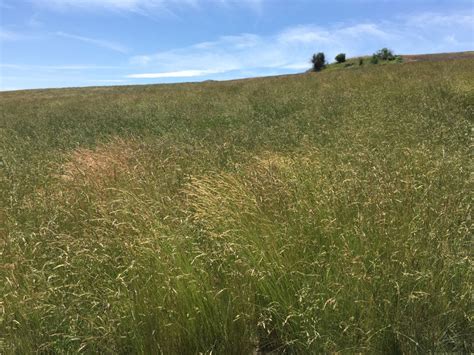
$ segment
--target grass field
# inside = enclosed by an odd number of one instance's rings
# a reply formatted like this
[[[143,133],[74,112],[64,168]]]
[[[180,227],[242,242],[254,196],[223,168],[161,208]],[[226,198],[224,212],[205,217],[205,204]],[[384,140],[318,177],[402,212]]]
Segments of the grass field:
[[[292,76],[194,84],[67,89],[6,92],[0,94],[0,281],[0,353],[208,353],[221,354],[346,352],[383,353],[473,352],[472,201],[472,123],[474,111],[474,59],[366,67]]]

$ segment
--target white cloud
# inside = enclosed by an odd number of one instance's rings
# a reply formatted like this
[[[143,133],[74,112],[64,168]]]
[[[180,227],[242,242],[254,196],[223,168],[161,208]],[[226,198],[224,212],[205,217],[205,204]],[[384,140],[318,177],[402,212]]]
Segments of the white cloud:
[[[22,89],[14,87],[4,87],[0,86],[0,91],[4,91],[2,92],[9,91],[13,91],[22,90]]]
[[[71,81],[91,80],[97,83],[119,83],[123,81],[129,83],[144,79],[163,79],[156,81],[171,82],[207,78],[226,79],[297,72],[310,68],[309,60],[312,54],[320,51],[325,52],[327,60],[332,61],[337,53],[344,52],[349,57],[370,54],[383,47],[388,47],[401,54],[427,53],[472,50],[474,46],[473,30],[474,22],[473,16],[465,13],[422,13],[383,21],[332,25],[323,27],[312,24],[293,26],[269,35],[261,35],[250,33],[218,37],[212,40],[172,49],[146,53],[129,58],[128,64],[119,66],[83,65],[29,65],[0,63],[0,67],[6,71],[22,71],[22,77],[43,75],[43,82],[50,83],[50,77],[62,84]],[[128,50],[121,44],[101,39],[91,38],[63,32],[59,32],[53,35],[80,41],[122,53]],[[96,0],[103,5],[131,9],[136,5],[138,10],[144,4],[158,0]],[[26,38],[34,38],[0,29],[0,39],[14,40]],[[43,0],[49,2],[86,4],[94,0]],[[221,6],[243,6],[235,0],[206,0],[210,1],[221,1]],[[197,7],[203,0],[189,0],[184,3]],[[14,80],[10,80],[9,86],[19,86]],[[110,69],[105,77],[102,69]],[[159,0],[168,3],[179,0]],[[65,75],[61,71],[70,71]]]
[[[90,82],[99,83],[121,83],[126,82],[126,80],[116,79],[97,79],[93,80],[89,80]]]
[[[40,70],[41,71],[57,71],[66,70],[64,71],[71,70],[93,70],[116,69],[124,69],[120,66],[113,66],[91,65],[84,65],[80,64],[76,65],[32,65],[16,64],[0,63],[0,68],[10,69],[24,71],[30,71],[28,70],[36,71]]]
[[[3,42],[10,41],[23,41],[39,39],[43,38],[43,36],[26,32],[27,33],[21,33],[16,31],[12,31],[5,29],[0,28],[0,41],[5,41]]]
[[[244,6],[249,8],[255,12],[261,14],[263,10],[264,0],[215,0],[217,1],[229,8],[233,6]]]
[[[39,7],[43,7],[46,6],[55,9],[64,10],[73,8],[79,9],[83,9],[100,8],[104,9],[127,10],[136,10],[142,7],[156,6],[163,1],[156,0],[158,1],[152,0],[30,0],[34,3]]]
[[[287,44],[290,43],[305,43],[326,42],[330,41],[332,36],[330,32],[324,29],[314,26],[307,25],[309,26],[298,26],[291,28],[285,30],[278,35],[277,38],[279,42]]]
[[[283,54],[280,47],[264,37],[253,34],[242,34],[235,36],[223,36],[214,41],[198,43],[191,46],[147,55],[132,57],[130,61],[133,64],[145,67],[155,67],[166,71],[201,70],[219,72],[259,67],[276,67],[287,64],[285,57],[289,56]]]
[[[45,24],[37,18],[39,18],[39,16],[38,14],[34,14],[27,20],[26,25],[29,27],[34,28],[38,28],[43,26]]]
[[[220,73],[220,71],[210,70],[180,70],[182,71],[166,72],[154,73],[132,74],[125,76],[128,78],[144,79],[167,78],[171,78],[194,77],[199,77],[208,75],[213,74]]]
[[[383,30],[381,25],[376,24],[372,23],[363,23],[343,28],[335,31],[335,36],[343,36],[345,35],[354,37],[365,36],[369,35],[370,36],[377,37],[383,39],[390,39],[394,37],[390,30]]]
[[[130,59],[130,63],[133,65],[137,65],[144,66],[148,64],[152,61],[152,57],[148,55],[138,55],[140,56],[135,56]]]
[[[474,15],[471,11],[471,14],[465,13],[462,14],[458,13],[445,14],[433,13],[428,12],[426,13],[418,14],[406,17],[406,24],[410,26],[421,28],[440,26],[444,27],[459,26],[470,27],[473,32],[474,30]]]
[[[14,32],[1,29],[0,30],[0,40],[3,41],[14,41],[26,39],[27,37],[21,34]]]
[[[96,46],[122,53],[127,53],[128,49],[124,46],[118,43],[110,41],[100,39],[96,39],[77,35],[61,32],[54,33],[58,36],[62,37],[76,40],[92,44]]]
[[[461,14],[453,14],[447,15],[430,13],[380,22],[369,22],[323,27],[312,25],[301,25],[288,28],[269,36],[261,36],[249,33],[231,36],[222,36],[214,41],[202,42],[189,46],[156,53],[136,56],[130,59],[130,64],[152,73],[156,70],[158,74],[150,74],[149,78],[163,78],[162,73],[193,73],[188,76],[200,76],[215,73],[251,71],[260,72],[271,70],[303,70],[310,67],[309,59],[314,52],[324,51],[328,60],[332,61],[336,54],[343,52],[349,56],[368,55],[383,47],[390,47],[397,53],[430,53],[436,51],[451,51],[468,50],[472,48],[472,17]],[[419,24],[414,19],[426,19],[423,31],[419,31]]]
[[[330,59],[341,51],[345,51],[358,54],[356,49],[366,42],[379,41],[391,37],[376,24],[361,24],[331,29],[327,29],[309,25],[292,27],[270,36],[262,36],[247,33],[231,36],[221,36],[217,40],[198,43],[190,46],[156,53],[136,56],[130,59],[130,64],[152,69],[157,68],[165,72],[188,71],[188,70],[201,71],[227,72],[240,70],[271,69],[282,69],[303,70],[310,67],[309,58],[316,51],[325,51]],[[374,45],[374,50],[378,48]]]
[[[308,61],[304,62],[296,63],[294,63],[286,65],[282,67],[283,69],[298,70],[302,70],[309,69],[310,65]]]
[[[145,14],[154,11],[159,11],[170,12],[170,8],[197,8],[207,3],[216,4],[224,6],[245,6],[256,11],[261,11],[264,0],[28,0],[39,7],[48,7],[48,8],[61,11],[77,9],[84,10],[101,10],[124,11],[130,11]]]

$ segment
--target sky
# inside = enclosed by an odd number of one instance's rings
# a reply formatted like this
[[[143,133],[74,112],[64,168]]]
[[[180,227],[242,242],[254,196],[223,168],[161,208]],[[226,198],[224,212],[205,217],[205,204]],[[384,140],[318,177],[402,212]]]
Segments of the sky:
[[[313,53],[324,52],[328,61],[333,61],[336,54],[343,52],[349,57],[371,54],[383,47],[389,47],[397,54],[417,54],[474,50],[474,0],[0,0],[0,91],[39,88],[164,83],[212,80],[222,80],[302,72],[310,68],[310,59]]]

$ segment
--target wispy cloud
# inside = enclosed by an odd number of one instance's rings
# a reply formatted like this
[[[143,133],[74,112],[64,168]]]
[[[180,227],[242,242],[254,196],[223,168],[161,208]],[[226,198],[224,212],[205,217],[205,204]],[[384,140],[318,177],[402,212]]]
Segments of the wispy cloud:
[[[234,6],[243,6],[249,8],[254,11],[258,13],[262,13],[265,0],[217,0],[215,1],[221,4],[229,8],[230,8]]]
[[[4,27],[5,28],[0,28],[0,41],[5,41],[3,42],[12,41],[10,42],[19,41],[25,41],[43,39],[44,37],[43,35],[35,33],[29,32],[21,32],[8,30]]]
[[[9,31],[2,29],[0,29],[0,40],[3,41],[13,41],[22,40],[27,38],[28,37],[24,35],[16,32]]]
[[[97,70],[114,69],[112,70],[119,69],[124,69],[124,67],[118,66],[89,65],[80,64],[64,65],[36,65],[18,64],[0,63],[0,68],[4,68],[9,69],[24,71],[35,70],[33,71],[42,70],[46,71],[79,70],[83,71],[88,70]]]
[[[93,38],[82,36],[72,34],[63,32],[56,32],[55,35],[65,38],[76,40],[94,45],[103,48],[111,50],[122,53],[127,53],[128,49],[124,46],[118,43],[106,40]]]
[[[118,79],[98,79],[94,80],[89,80],[89,82],[100,83],[121,83],[126,82],[126,80]]]
[[[221,71],[209,70],[180,70],[182,71],[166,72],[152,73],[132,74],[125,76],[128,78],[146,79],[165,78],[171,78],[194,77],[200,77],[218,73]]]
[[[162,11],[169,12],[171,8],[200,8],[202,5],[211,3],[215,5],[232,6],[245,6],[257,11],[261,11],[264,0],[29,0],[39,7],[48,7],[48,8],[61,11],[78,9],[81,10],[100,10],[123,11],[129,11],[143,14],[154,11]]]
[[[43,22],[39,20],[39,16],[38,14],[34,14],[27,20],[26,25],[29,27],[34,28],[38,28],[43,26],[44,24]]]
[[[460,13],[442,14],[430,12],[408,16],[406,18],[406,24],[414,27],[423,28],[437,26],[445,27],[450,26],[457,26],[470,27],[474,32],[474,14],[471,10],[471,13]]]
[[[472,38],[474,20],[471,15],[455,14],[424,13],[382,22],[367,22],[323,27],[314,25],[301,25],[290,27],[272,35],[264,36],[248,33],[232,36],[222,36],[214,41],[201,42],[190,46],[156,53],[135,56],[130,59],[130,64],[151,72],[159,68],[158,74],[134,75],[133,78],[162,78],[164,73],[188,73],[195,74],[185,76],[202,76],[214,73],[245,71],[260,71],[274,69],[303,70],[310,67],[309,60],[312,53],[323,50],[330,61],[337,53],[344,52],[349,56],[353,56],[370,54],[381,47],[390,47],[398,53],[429,53],[441,50],[447,51],[470,50],[474,45]],[[422,31],[419,27],[420,20],[424,21]]]
[[[405,54],[474,50],[474,14],[467,12],[435,13],[427,12],[377,21],[370,21],[322,26],[317,24],[301,24],[282,29],[270,34],[242,33],[234,35],[219,36],[207,41],[156,52],[152,50],[130,57],[128,63],[120,65],[104,65],[94,64],[95,56],[90,57],[86,64],[71,64],[52,61],[60,65],[24,65],[20,62],[0,63],[4,81],[0,86],[24,87],[23,82],[38,82],[43,86],[57,86],[117,83],[134,83],[155,78],[157,82],[175,82],[189,80],[226,79],[300,72],[310,67],[309,59],[313,53],[323,51],[330,62],[337,53],[344,52],[348,57],[369,54],[383,47],[391,47],[396,53]],[[14,41],[33,38],[59,37],[85,43],[120,53],[127,53],[128,49],[119,43],[103,39],[93,38],[74,33],[62,32],[35,35],[13,32],[4,28],[0,30],[0,41]],[[71,4],[76,7],[104,6],[108,8],[137,10],[160,3],[178,3],[178,0],[27,0],[41,2]],[[251,6],[235,0],[185,0],[180,6],[199,6],[202,1],[219,1],[220,6]],[[5,79],[13,73],[20,79]],[[244,0],[250,2],[259,0]]]
[[[326,51],[329,58],[341,51],[345,51],[357,54],[358,49],[363,43],[378,42],[394,37],[375,24],[361,24],[331,29],[327,29],[309,25],[292,27],[270,36],[261,36],[249,33],[232,36],[223,36],[214,41],[202,42],[187,47],[145,55],[135,56],[130,59],[130,64],[146,68],[161,68],[160,72],[194,71],[208,73],[212,72],[219,73],[240,70],[253,70],[258,68],[303,70],[310,67],[309,58],[314,51],[321,50]]]
[[[21,88],[11,87],[4,87],[0,86],[0,91],[4,92],[9,91],[13,91],[22,90]]]
[[[154,6],[162,2],[160,1],[156,0],[32,0],[30,1],[39,7],[47,7],[56,10],[81,9],[83,10],[90,9],[130,10],[129,11],[137,10],[142,7]]]
[[[283,31],[277,35],[278,42],[285,44],[298,43],[304,43],[327,42],[330,40],[331,36],[330,32],[326,29],[310,25],[302,25],[289,28]]]

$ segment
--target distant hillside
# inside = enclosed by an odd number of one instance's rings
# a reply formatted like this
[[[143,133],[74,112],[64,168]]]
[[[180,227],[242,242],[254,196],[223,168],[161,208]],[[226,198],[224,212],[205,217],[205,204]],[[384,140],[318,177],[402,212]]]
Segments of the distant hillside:
[[[437,61],[443,61],[459,59],[474,59],[474,51],[468,51],[466,52],[461,52],[443,53],[429,54],[407,55],[402,55],[405,62],[415,62],[432,61],[430,62]]]
[[[430,54],[408,55],[400,55],[401,61],[396,60],[392,61],[380,61],[376,64],[371,64],[371,56],[367,56],[347,58],[345,62],[339,63],[334,62],[327,65],[324,71],[329,71],[345,69],[353,69],[363,67],[378,65],[389,65],[406,63],[432,61],[443,61],[459,59],[474,59],[474,51],[470,51],[466,52],[460,52],[446,53]],[[311,68],[306,71],[306,73],[313,72]]]

